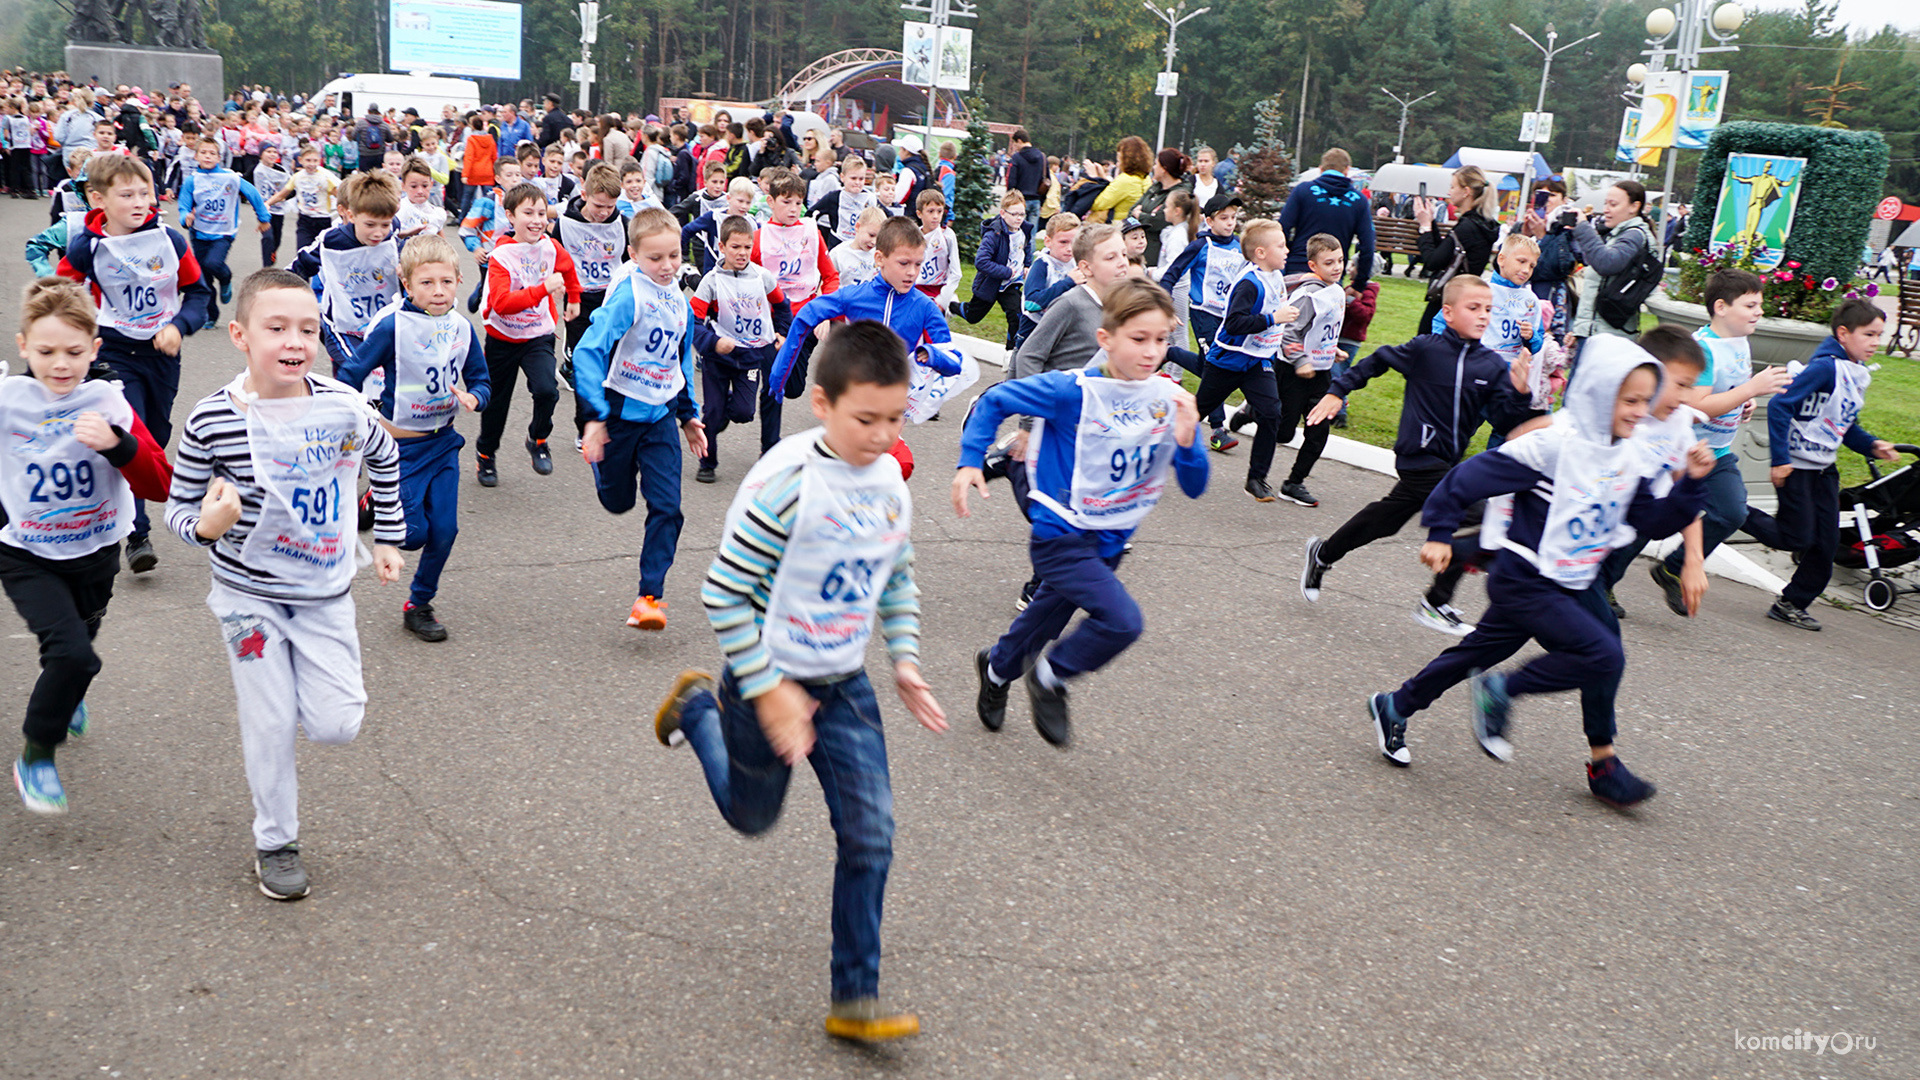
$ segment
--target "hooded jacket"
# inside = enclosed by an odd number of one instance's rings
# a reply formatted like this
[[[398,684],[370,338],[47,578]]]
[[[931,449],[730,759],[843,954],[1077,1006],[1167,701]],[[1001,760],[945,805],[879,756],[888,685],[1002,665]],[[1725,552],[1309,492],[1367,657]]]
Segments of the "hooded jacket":
[[[1803,450],[1795,454],[1790,435],[1794,420],[1812,420],[1820,415],[1835,387],[1836,364],[1853,363],[1835,337],[1830,336],[1822,342],[1786,389],[1767,402],[1767,419],[1771,466],[1790,465],[1805,469],[1824,469],[1832,466],[1833,459],[1810,456]],[[1847,426],[1840,444],[1865,456],[1871,456],[1876,438],[1856,422]]]
[[[1293,188],[1278,219],[1289,241],[1289,254],[1283,269],[1287,275],[1307,272],[1306,240],[1317,234],[1324,233],[1333,236],[1351,253],[1352,265],[1350,279],[1353,289],[1361,289],[1370,279],[1375,248],[1375,234],[1368,200],[1345,173],[1323,172],[1311,182]]]

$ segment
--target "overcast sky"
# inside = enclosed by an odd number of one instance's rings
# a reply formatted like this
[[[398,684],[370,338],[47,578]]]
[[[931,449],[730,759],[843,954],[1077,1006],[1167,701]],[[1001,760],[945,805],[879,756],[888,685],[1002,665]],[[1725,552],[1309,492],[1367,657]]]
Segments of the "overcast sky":
[[[1914,3],[1909,0],[1838,0],[1839,20],[1857,30],[1876,31],[1884,25],[1891,24],[1905,31],[1920,31],[1920,3]],[[1761,9],[1798,8],[1802,6],[1797,0],[1750,0],[1750,7]]]

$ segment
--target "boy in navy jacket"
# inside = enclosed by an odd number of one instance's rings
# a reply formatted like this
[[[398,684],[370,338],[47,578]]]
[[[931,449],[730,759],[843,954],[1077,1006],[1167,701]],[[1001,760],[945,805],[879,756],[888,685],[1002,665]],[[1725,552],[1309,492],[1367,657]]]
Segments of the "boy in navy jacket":
[[[1009,191],[1002,199],[1000,214],[983,229],[975,260],[976,271],[971,298],[964,305],[956,301],[949,308],[949,313],[972,324],[978,323],[998,303],[1005,317],[1007,326],[1005,346],[1010,353],[1015,349],[1022,313],[1022,285],[1032,246],[1033,225],[1026,221],[1025,199],[1018,191]]]
[[[1523,365],[1512,367],[1479,341],[1490,320],[1492,293],[1484,279],[1462,274],[1448,283],[1443,298],[1444,333],[1420,335],[1405,345],[1379,348],[1330,383],[1329,391],[1307,417],[1308,426],[1328,423],[1340,411],[1348,395],[1389,370],[1399,371],[1407,383],[1394,451],[1398,481],[1384,498],[1362,508],[1324,541],[1318,536],[1308,538],[1300,587],[1304,598],[1317,603],[1324,573],[1344,555],[1373,541],[1395,535],[1417,512],[1444,475],[1460,461],[1487,408],[1497,430],[1505,432],[1532,416]]]
[[[1898,456],[1890,443],[1876,438],[1856,423],[1871,376],[1866,366],[1885,329],[1885,316],[1871,300],[1856,298],[1842,303],[1831,318],[1832,336],[1822,342],[1786,390],[1768,401],[1767,414],[1773,484],[1779,490],[1777,516],[1750,507],[1742,529],[1769,547],[1801,555],[1792,580],[1768,611],[1768,617],[1802,629],[1818,631],[1822,625],[1805,610],[1828,585],[1838,544],[1839,483],[1835,459],[1842,445],[1865,456],[1891,460]]]

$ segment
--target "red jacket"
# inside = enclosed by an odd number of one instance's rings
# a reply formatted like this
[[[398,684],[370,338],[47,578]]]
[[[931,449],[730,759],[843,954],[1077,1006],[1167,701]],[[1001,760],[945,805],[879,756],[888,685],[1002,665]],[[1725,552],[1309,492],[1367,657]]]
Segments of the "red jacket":
[[[1347,304],[1340,338],[1363,343],[1375,313],[1379,287],[1378,283],[1370,282]]]

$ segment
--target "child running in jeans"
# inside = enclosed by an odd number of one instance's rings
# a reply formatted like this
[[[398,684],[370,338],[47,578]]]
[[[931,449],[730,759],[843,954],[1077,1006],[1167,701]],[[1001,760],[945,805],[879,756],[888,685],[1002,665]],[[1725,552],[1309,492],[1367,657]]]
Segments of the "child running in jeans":
[[[118,541],[132,530],[135,494],[161,500],[172,479],[166,458],[112,380],[88,377],[99,347],[94,306],[83,286],[48,278],[27,287],[23,300],[18,346],[26,371],[0,383],[0,500],[6,522],[0,529],[0,584],[39,642],[40,674],[26,702],[23,749],[13,768],[14,781],[27,809],[42,814],[64,813],[68,802],[54,763],[56,748],[70,735],[85,735],[90,721],[85,696],[102,663],[92,646],[108,606],[119,565]]]
[[[728,665],[718,684],[704,671],[683,672],[655,716],[655,733],[664,745],[691,744],[723,819],[742,834],[763,834],[778,820],[795,763],[807,759],[821,784],[838,844],[832,903],[831,1003],[824,1029],[836,1037],[874,1043],[918,1034],[918,1017],[882,1006],[879,996],[880,926],[894,827],[885,735],[864,660],[876,616],[893,663],[894,683],[909,712],[930,731],[946,730],[945,716],[919,671],[919,606],[910,539],[913,501],[890,449],[898,440],[907,404],[909,368],[904,342],[884,324],[858,320],[834,332],[817,352],[810,404],[823,426],[785,439],[750,469],[728,513],[719,551],[701,594]]]

